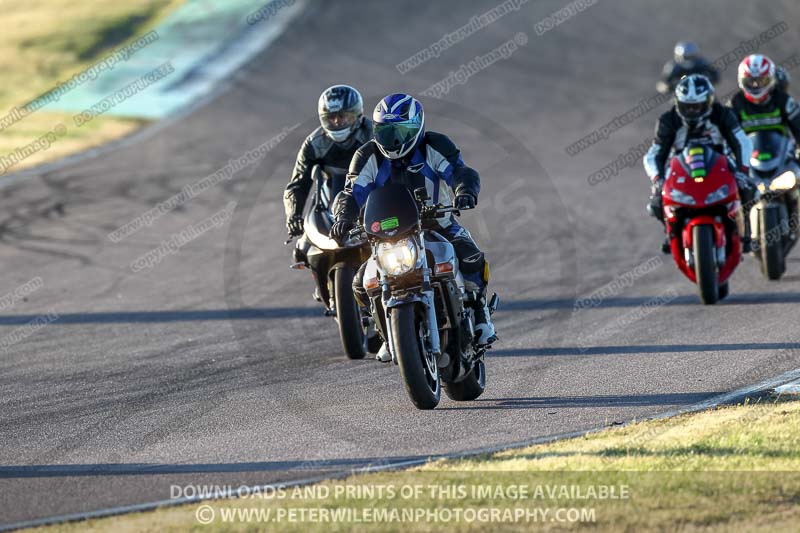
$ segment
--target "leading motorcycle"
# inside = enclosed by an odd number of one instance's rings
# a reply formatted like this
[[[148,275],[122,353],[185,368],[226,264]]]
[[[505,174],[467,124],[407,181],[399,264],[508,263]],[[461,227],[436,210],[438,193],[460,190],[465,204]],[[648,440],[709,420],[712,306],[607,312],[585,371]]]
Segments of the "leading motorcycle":
[[[368,295],[376,326],[387,343],[394,364],[398,365],[407,394],[418,409],[433,409],[440,401],[442,385],[449,398],[458,401],[472,401],[484,392],[486,381],[485,354],[488,347],[478,345],[473,306],[478,296],[475,292],[466,290],[453,246],[447,239],[435,231],[437,219],[452,213],[460,214],[454,207],[427,205],[428,196],[424,188],[416,189],[413,195],[404,185],[390,184],[369,193],[363,214],[363,225],[354,229],[351,235],[366,235],[373,252],[366,265],[363,286]],[[489,303],[490,314],[496,310],[499,301],[495,293]]]
[[[742,259],[742,248],[740,236],[744,230],[744,223],[736,180],[729,166],[727,157],[702,144],[690,143],[684,150],[671,158],[662,193],[664,216],[672,255],[681,272],[697,285],[700,298],[704,304],[713,304],[727,296],[729,291],[729,278]]]

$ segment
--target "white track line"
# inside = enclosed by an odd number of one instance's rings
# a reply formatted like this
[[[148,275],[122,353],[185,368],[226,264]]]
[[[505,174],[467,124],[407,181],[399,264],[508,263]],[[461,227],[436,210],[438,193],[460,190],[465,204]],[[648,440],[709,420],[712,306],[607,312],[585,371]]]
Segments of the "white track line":
[[[567,439],[581,437],[604,430],[606,426],[587,430],[582,430],[541,437],[505,444],[446,454],[442,454],[351,469],[299,480],[260,485],[242,486],[251,493],[264,492],[278,488],[290,488],[318,483],[324,481],[344,478],[356,474],[396,470],[418,466],[434,460],[445,459],[458,459],[494,453]],[[159,508],[236,497],[239,488],[235,490],[224,491],[213,498],[198,497],[163,500],[139,504],[115,507],[80,513],[62,515],[4,525],[0,525],[0,532],[60,523],[107,517],[135,512],[150,511]],[[693,413],[736,401],[755,394],[773,390],[780,386],[800,379],[800,368],[734,391],[720,394],[706,400],[657,415],[651,419],[662,419],[682,414]]]

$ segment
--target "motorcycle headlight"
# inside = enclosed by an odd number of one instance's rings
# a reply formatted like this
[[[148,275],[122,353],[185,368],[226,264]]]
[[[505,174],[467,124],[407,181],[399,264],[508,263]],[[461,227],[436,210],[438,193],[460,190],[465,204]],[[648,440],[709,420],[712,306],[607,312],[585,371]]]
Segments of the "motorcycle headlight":
[[[729,196],[730,192],[728,185],[723,185],[713,192],[708,194],[705,200],[705,204],[712,204],[721,201]]]
[[[675,202],[680,204],[689,205],[696,205],[695,199],[690,195],[682,192],[676,189],[671,189],[670,194],[670,198]]]
[[[387,242],[382,242],[378,244],[377,251],[377,260],[382,270],[389,276],[399,276],[409,271],[415,267],[418,257],[418,248],[416,243],[410,238],[404,238],[393,243]]]
[[[794,188],[797,184],[797,179],[793,171],[788,171],[773,179],[769,186],[770,190],[774,191],[789,190]]]

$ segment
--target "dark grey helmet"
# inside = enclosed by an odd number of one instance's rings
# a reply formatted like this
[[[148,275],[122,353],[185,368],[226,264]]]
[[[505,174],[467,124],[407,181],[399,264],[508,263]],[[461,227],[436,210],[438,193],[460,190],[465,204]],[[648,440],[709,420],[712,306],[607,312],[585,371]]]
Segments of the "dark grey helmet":
[[[680,64],[697,58],[699,54],[699,48],[694,42],[688,41],[681,41],[676,44],[674,48],[674,56],[675,62]]]
[[[332,140],[336,142],[344,142],[349,138],[358,126],[363,114],[363,101],[359,91],[347,85],[335,85],[325,90],[320,96],[318,104],[318,110],[321,126]]]

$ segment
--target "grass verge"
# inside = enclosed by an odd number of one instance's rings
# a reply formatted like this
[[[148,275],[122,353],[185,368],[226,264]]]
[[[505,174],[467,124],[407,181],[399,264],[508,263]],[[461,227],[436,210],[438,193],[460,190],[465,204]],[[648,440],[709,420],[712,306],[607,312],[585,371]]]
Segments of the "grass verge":
[[[796,531],[800,513],[800,402],[771,398],[735,406],[604,430],[584,437],[456,461],[438,461],[413,470],[360,475],[297,489],[288,488],[254,492],[234,500],[220,500],[40,529],[48,532],[109,531],[135,532],[188,531],[224,532],[235,531],[517,531],[521,530],[568,531],[584,529],[595,531]]]
[[[91,65],[110,51],[146,33],[170,11],[185,0],[127,0],[123,2],[109,2],[105,0],[0,0],[4,27],[0,35],[0,70],[3,74],[3,82],[0,86],[0,116],[6,116],[14,107],[23,106]],[[81,128],[70,128],[45,150],[40,150],[6,170],[11,172],[101,144],[126,134],[143,125],[146,121],[102,115]],[[5,156],[40,139],[60,123],[71,123],[72,114],[38,110],[0,130],[0,156]]]

